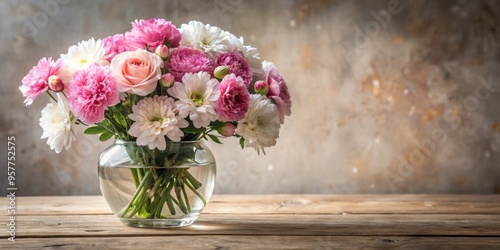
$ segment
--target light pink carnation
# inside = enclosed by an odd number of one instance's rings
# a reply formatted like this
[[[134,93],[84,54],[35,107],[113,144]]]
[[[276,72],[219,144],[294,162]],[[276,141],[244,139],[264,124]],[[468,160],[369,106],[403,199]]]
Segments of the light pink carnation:
[[[48,80],[50,76],[54,75],[58,75],[62,62],[60,59],[55,62],[50,58],[42,58],[37,65],[32,68],[29,72],[22,80],[22,86],[19,88],[23,95],[26,98],[24,102],[26,105],[30,105],[38,95],[48,90]]]
[[[123,35],[124,34],[116,34],[116,35],[105,37],[102,41],[105,51],[105,59],[109,62],[118,54],[127,51],[126,41]]]
[[[217,55],[215,61],[216,67],[221,66],[230,66],[230,72],[242,78],[244,82],[247,87],[249,86],[252,80],[252,72],[247,61],[240,53],[236,52],[230,52],[226,53]]]
[[[71,111],[82,121],[86,123],[97,123],[104,120],[104,110],[109,106],[113,106],[119,102],[119,95],[115,80],[112,76],[109,66],[101,66],[94,64],[87,69],[76,72],[69,84],[69,93],[68,100]]]
[[[216,109],[221,121],[238,121],[244,118],[246,111],[247,113],[249,100],[250,99],[248,90],[242,78],[233,74],[229,74],[223,78],[219,85],[220,95],[219,99],[217,101],[217,107]]]
[[[170,22],[163,19],[155,19],[154,18],[147,20],[136,20],[132,24],[132,30],[125,33],[125,37],[127,42],[128,50],[145,49],[148,44],[150,51],[154,51],[158,46],[164,44],[171,48],[178,47],[181,39],[181,34],[179,30]]]
[[[175,78],[175,80],[181,82],[183,77],[187,73],[191,73],[206,72],[213,76],[213,67],[210,59],[204,52],[187,47],[186,47],[173,50],[166,64],[167,67]]]
[[[268,83],[269,91],[267,95],[269,98],[273,100],[277,107],[279,117],[282,124],[284,123],[285,115],[290,117],[291,113],[291,108],[292,104],[290,94],[288,90],[287,85],[284,79],[277,69],[272,63],[268,62],[263,62],[263,68],[265,75],[265,81]]]

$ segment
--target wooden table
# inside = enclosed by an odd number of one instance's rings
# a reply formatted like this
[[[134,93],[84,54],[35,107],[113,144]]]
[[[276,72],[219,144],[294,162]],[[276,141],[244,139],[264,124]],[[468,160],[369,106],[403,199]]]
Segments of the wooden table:
[[[198,220],[192,226],[172,229],[144,229],[125,226],[114,217],[101,196],[44,197],[16,197],[16,243],[8,241],[6,232],[3,228],[0,249],[91,249],[270,249],[341,249],[374,248],[386,249],[395,248],[420,249],[500,249],[500,195],[214,195]],[[8,222],[8,198],[2,197],[0,201],[0,223],[4,228]]]

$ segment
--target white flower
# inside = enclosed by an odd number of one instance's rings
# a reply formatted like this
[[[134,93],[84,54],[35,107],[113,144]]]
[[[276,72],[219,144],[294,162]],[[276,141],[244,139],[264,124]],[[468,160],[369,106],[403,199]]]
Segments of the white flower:
[[[139,145],[147,145],[151,149],[157,148],[163,151],[166,147],[165,135],[174,142],[180,141],[182,136],[184,135],[180,128],[184,128],[188,126],[188,122],[175,114],[174,109],[174,100],[166,96],[155,96],[145,98],[132,107],[133,113],[128,115],[131,120],[135,121],[130,128],[128,132],[131,136],[137,137],[136,143]]]
[[[249,46],[244,45],[244,41],[243,37],[238,38],[232,34],[228,33],[228,35],[226,39],[227,41],[228,47],[228,51],[232,52],[237,51],[241,53],[245,58],[249,64],[250,67],[253,73],[258,75],[262,73],[262,64],[261,62],[259,53],[256,48]]]
[[[73,118],[66,99],[61,98],[59,92],[57,95],[58,99],[56,104],[52,99],[42,111],[42,116],[40,119],[40,125],[43,130],[42,139],[48,138],[47,143],[53,151],[54,149],[56,153],[61,153],[63,146],[66,150],[71,146],[72,140],[76,139],[74,134],[72,130],[72,122]]]
[[[185,74],[182,79],[183,83],[175,82],[173,87],[168,89],[168,93],[179,100],[175,102],[176,107],[179,111],[179,115],[184,118],[189,115],[190,118],[196,128],[205,127],[218,118],[217,114],[215,110],[217,101],[220,94],[218,86],[219,82],[215,79],[211,79],[211,76],[205,72],[199,72],[194,74],[190,73]]]
[[[180,29],[179,29],[182,35],[181,45],[189,46],[207,53],[213,57],[218,53],[221,53],[227,51],[227,43],[226,38],[228,33],[224,31],[218,27],[207,24],[197,21],[191,21],[187,24],[182,24]]]
[[[264,148],[276,145],[276,140],[279,136],[279,132],[281,124],[277,113],[276,106],[268,99],[264,96],[257,94],[250,95],[250,100],[248,110],[243,119],[238,124],[236,131],[237,134],[242,136],[245,140],[245,145],[253,147],[260,153],[261,148],[265,155]]]
[[[97,63],[100,65],[108,65],[109,63],[105,58],[105,49],[100,39],[96,41],[92,38],[87,41],[83,41],[79,43],[70,47],[67,54],[61,54],[62,64],[60,70],[62,79],[65,84],[69,83],[74,73],[80,70],[87,69],[91,64]]]

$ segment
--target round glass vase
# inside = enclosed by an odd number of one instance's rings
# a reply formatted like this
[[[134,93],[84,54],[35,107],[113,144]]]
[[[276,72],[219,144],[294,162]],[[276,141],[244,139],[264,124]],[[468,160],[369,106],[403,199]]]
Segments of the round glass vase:
[[[124,224],[137,227],[150,227],[159,228],[185,226],[192,224],[198,217],[210,198],[214,188],[216,169],[215,157],[202,141],[172,142],[166,142],[166,150],[150,149],[146,146],[140,146],[133,142],[117,140],[101,154],[98,164],[100,189],[106,201],[113,212]]]

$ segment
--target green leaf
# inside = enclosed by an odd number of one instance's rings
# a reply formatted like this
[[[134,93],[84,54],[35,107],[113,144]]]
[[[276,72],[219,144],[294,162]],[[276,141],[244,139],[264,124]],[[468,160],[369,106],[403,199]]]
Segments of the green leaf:
[[[225,123],[218,120],[210,122],[209,127],[211,127],[215,129],[222,127]]]
[[[113,138],[113,134],[107,131],[103,133],[102,133],[99,138],[100,141],[105,141],[111,138],[112,136]]]
[[[242,149],[244,149],[245,140],[242,136],[239,141],[239,143]]]
[[[190,126],[189,127],[183,128],[182,131],[186,133],[202,133],[206,131],[206,128],[197,128]]]
[[[104,132],[105,132],[107,131],[103,128],[99,126],[93,126],[95,127],[90,127],[85,130],[84,133],[85,134],[91,135],[100,134]]]
[[[215,142],[215,143],[222,144],[222,143],[217,136],[209,134],[207,134],[211,139],[211,140]]]

